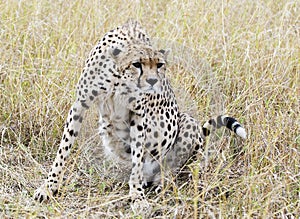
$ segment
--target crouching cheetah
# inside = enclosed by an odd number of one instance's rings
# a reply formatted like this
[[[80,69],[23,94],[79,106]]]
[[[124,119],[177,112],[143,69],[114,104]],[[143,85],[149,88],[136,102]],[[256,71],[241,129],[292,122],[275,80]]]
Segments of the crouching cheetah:
[[[175,96],[169,81],[165,74],[168,51],[154,49],[151,45],[149,37],[137,21],[129,21],[122,26],[108,32],[92,50],[87,60],[76,89],[76,99],[70,110],[66,121],[62,138],[58,151],[47,178],[42,186],[36,190],[34,197],[41,202],[58,192],[64,166],[75,139],[79,133],[83,119],[83,114],[95,101],[99,99],[100,123],[100,133],[105,153],[109,156],[131,165],[131,173],[129,179],[131,205],[134,211],[138,213],[145,210],[148,206],[144,193],[144,187],[153,183],[159,183],[162,167],[168,167],[175,169],[181,166],[193,155],[202,149],[204,137],[209,134],[210,129],[225,126],[244,138],[246,137],[246,132],[234,118],[222,116],[210,120],[201,127],[197,121],[187,114],[179,112]]]

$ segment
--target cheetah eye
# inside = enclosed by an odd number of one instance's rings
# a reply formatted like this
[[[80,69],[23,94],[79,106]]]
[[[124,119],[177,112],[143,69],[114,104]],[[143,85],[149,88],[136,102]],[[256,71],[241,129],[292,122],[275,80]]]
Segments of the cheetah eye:
[[[133,66],[137,68],[140,68],[141,70],[142,66],[140,62],[136,62],[131,64],[133,65]]]
[[[161,68],[164,64],[165,63],[157,63],[157,68]]]

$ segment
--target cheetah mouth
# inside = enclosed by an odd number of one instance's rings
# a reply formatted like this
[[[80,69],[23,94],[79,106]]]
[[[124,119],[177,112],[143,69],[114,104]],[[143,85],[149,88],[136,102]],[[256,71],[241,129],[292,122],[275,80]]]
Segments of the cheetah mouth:
[[[144,90],[144,92],[153,94],[156,93],[160,93],[161,91],[161,89],[160,88],[150,87],[142,90]]]

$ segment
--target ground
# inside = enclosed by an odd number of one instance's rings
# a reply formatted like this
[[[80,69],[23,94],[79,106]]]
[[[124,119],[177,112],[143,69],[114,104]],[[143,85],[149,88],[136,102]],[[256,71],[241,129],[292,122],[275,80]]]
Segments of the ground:
[[[209,158],[190,164],[186,169],[191,175],[165,181],[165,187],[160,195],[147,193],[153,208],[150,218],[213,218],[220,217],[269,218],[280,217],[296,218],[300,213],[300,121],[299,117],[300,75],[300,18],[300,2],[291,0],[263,1],[167,1],[116,1],[27,1],[7,0],[0,3],[0,176],[0,217],[15,218],[50,217],[127,218],[134,217],[127,202],[128,187],[122,176],[124,172],[121,167],[114,167],[102,159],[101,149],[94,147],[101,144],[97,135],[96,108],[92,109],[86,117],[82,134],[72,155],[65,175],[66,180],[59,196],[46,204],[36,203],[32,197],[34,191],[42,182],[54,157],[61,137],[64,121],[74,98],[74,89],[89,51],[104,33],[131,18],[139,20],[153,38],[155,44],[161,48],[170,48],[172,52],[169,63],[169,76],[178,97],[181,110],[188,112],[203,122],[211,116],[226,113],[239,119],[244,125],[250,136],[245,142],[222,130],[208,140],[207,151]]]

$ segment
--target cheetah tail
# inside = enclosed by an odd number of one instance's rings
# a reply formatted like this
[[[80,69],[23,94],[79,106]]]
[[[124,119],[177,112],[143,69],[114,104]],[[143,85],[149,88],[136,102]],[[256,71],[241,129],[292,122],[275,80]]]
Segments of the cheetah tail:
[[[208,120],[202,127],[202,129],[204,136],[208,136],[210,134],[211,130],[217,129],[223,126],[225,126],[236,134],[244,139],[246,139],[246,137],[247,135],[245,130],[238,121],[234,118],[222,115],[220,115],[215,118]]]

